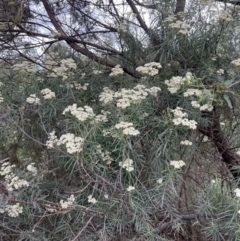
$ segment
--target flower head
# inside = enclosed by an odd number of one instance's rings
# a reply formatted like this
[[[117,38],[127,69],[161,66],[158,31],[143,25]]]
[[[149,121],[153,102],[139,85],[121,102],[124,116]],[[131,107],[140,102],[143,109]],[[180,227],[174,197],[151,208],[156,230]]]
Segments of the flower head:
[[[18,217],[20,213],[24,212],[23,211],[23,207],[20,206],[19,203],[14,204],[16,205],[6,205],[5,211],[7,211],[9,216],[12,217]]]
[[[41,90],[41,94],[42,94],[44,99],[51,99],[55,97],[55,93],[53,92],[48,88]]]
[[[27,166],[27,170],[31,173],[32,173],[33,176],[36,176],[37,174],[37,169],[34,165],[36,164],[32,163]]]
[[[123,74],[124,72],[120,65],[115,66],[113,69],[112,67],[112,72],[108,75],[111,76],[115,76]]]
[[[62,208],[67,208],[73,206],[74,200],[75,202],[75,198],[73,194],[66,200],[68,201],[64,201],[62,200],[61,199],[60,204]]]
[[[192,142],[187,140],[183,141],[181,141],[180,144],[183,145],[191,146],[192,144]]]
[[[159,178],[156,182],[159,184],[162,184],[163,180],[163,178]]]
[[[125,161],[121,162],[119,162],[119,166],[125,169],[126,169],[126,171],[130,172],[134,170],[133,164],[133,160],[129,158],[128,157]]]
[[[172,165],[175,169],[179,169],[183,166],[186,165],[184,161],[180,160],[178,161],[170,161],[170,165]]]
[[[236,188],[234,191],[236,195],[236,197],[240,197],[240,188]]]
[[[129,186],[127,189],[128,192],[132,192],[130,191],[135,190],[135,187],[133,186]]]
[[[93,204],[97,203],[97,200],[96,199],[91,196],[93,195],[89,195],[88,197],[88,201],[89,203],[93,203]]]
[[[41,103],[39,98],[35,96],[37,95],[35,94],[31,94],[30,97],[29,96],[26,100],[27,103],[36,105],[40,105]]]

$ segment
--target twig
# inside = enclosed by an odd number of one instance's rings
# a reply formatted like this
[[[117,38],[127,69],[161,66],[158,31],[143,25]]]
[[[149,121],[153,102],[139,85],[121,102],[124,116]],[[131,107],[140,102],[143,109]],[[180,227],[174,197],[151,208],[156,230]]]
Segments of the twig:
[[[94,216],[91,216],[90,218],[85,225],[81,230],[74,238],[73,240],[72,238],[72,241],[76,241],[87,227],[91,221]]]
[[[201,213],[192,213],[194,214],[190,214],[180,215],[179,218],[180,220],[185,221],[189,221],[202,218],[208,219],[209,218],[215,218],[217,217],[213,214]],[[163,233],[168,230],[171,226],[173,226],[175,220],[171,220],[173,221],[166,222],[161,225],[161,226],[156,229],[157,232],[159,233]]]

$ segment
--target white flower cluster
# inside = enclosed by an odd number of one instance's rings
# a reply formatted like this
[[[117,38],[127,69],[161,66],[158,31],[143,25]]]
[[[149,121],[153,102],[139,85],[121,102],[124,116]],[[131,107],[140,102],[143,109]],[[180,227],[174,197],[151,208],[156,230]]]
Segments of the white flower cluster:
[[[126,89],[124,88],[119,91],[115,92],[114,92],[107,88],[104,88],[104,92],[100,94],[100,101],[101,101],[105,104],[107,104],[111,102],[115,99],[116,101],[116,106],[123,109],[131,105],[131,103],[137,103],[146,98],[148,94],[145,88],[141,88],[140,84],[139,86],[134,87],[134,89]]]
[[[40,99],[35,95],[37,94],[31,94],[30,97],[29,96],[26,100],[27,103],[36,105],[40,105],[41,104]]]
[[[158,69],[162,68],[161,64],[156,62],[151,62],[144,65],[145,66],[140,66],[135,69],[142,74],[147,75],[154,76],[158,74]]]
[[[240,188],[236,188],[234,191],[236,195],[236,197],[240,197]]]
[[[109,195],[108,194],[104,194],[104,198],[107,199],[109,199]]]
[[[104,86],[103,91],[99,96],[100,101],[104,103],[104,104],[108,104],[112,102],[114,99],[114,94],[116,93],[107,87],[105,87]]]
[[[103,72],[100,70],[93,70],[93,74],[98,75],[96,74],[101,74]]]
[[[171,16],[165,18],[164,22],[169,23],[171,23],[177,20],[176,16],[175,15],[171,15]]]
[[[134,186],[129,186],[127,189],[128,192],[130,192],[136,189],[135,188]]]
[[[82,151],[82,147],[83,145],[84,139],[80,137],[75,137],[75,135],[71,133],[67,133],[67,134],[62,135],[59,140],[57,144],[58,145],[60,145],[65,144],[68,153],[71,154]]]
[[[183,108],[178,107],[175,109],[170,111],[174,114],[174,118],[173,121],[174,125],[179,126],[177,125],[182,125],[188,127],[190,129],[196,129],[197,127],[197,122],[193,120],[188,120],[186,117],[188,116],[187,113],[183,112],[182,109]]]
[[[86,120],[94,117],[95,115],[92,108],[88,106],[81,107],[77,107],[77,104],[73,104],[72,106],[68,106],[68,107],[64,109],[63,114],[64,115],[68,112],[69,112],[74,116],[80,121],[82,122],[86,121]]]
[[[133,164],[133,160],[129,158],[128,157],[125,161],[121,162],[119,162],[119,166],[125,169],[126,169],[126,171],[130,172],[134,170]]]
[[[50,149],[54,148],[54,145],[60,146],[61,145],[65,145],[68,153],[71,154],[82,151],[83,143],[84,143],[84,139],[80,137],[75,137],[75,135],[71,133],[68,133],[61,136],[58,141],[56,134],[55,136],[55,131],[54,131],[49,134],[49,138],[47,142],[46,141],[46,146]]]
[[[126,23],[122,23],[117,27],[119,33],[120,32],[127,32],[128,30],[128,24]]]
[[[192,142],[188,140],[184,140],[186,141],[181,141],[180,144],[183,145],[191,146],[192,144]]]
[[[155,97],[157,97],[157,93],[162,90],[161,89],[161,88],[153,86],[153,87],[146,89],[147,92],[151,95]]]
[[[133,123],[126,122],[122,122],[122,120],[120,123],[115,125],[115,128],[119,129],[122,128],[126,128],[130,126],[133,126]]]
[[[115,76],[123,74],[124,72],[120,65],[115,66],[113,69],[112,67],[112,72],[108,75],[111,76]]]
[[[164,22],[168,23],[168,25],[171,29],[179,31],[178,32],[178,34],[181,34],[186,35],[188,32],[189,27],[190,29],[190,25],[182,21],[178,20],[177,21],[177,17],[173,15],[174,16],[170,16],[165,19]]]
[[[175,76],[177,77],[173,77],[169,80],[166,80],[165,83],[168,87],[168,89],[172,95],[173,94],[175,93],[181,88],[181,84],[182,86],[184,82],[184,78],[180,76]]]
[[[119,137],[118,133],[115,133],[115,129],[116,128],[112,127],[108,129],[103,129],[102,132],[103,136],[110,136],[114,138],[119,138]]]
[[[147,117],[151,114],[146,112],[145,112],[138,118],[142,119],[140,120],[145,119],[143,118]]]
[[[21,179],[12,172],[15,165],[10,165],[10,163],[6,162],[4,163],[3,163],[0,171],[0,175],[4,176],[4,180],[6,184],[5,186],[8,191],[19,190],[20,188],[29,186],[29,182],[28,182],[25,180]],[[1,206],[0,213],[2,213],[7,212],[10,217],[18,217],[21,212],[22,214],[23,209],[19,205],[19,203],[18,203],[14,205],[8,205],[2,204],[6,206],[2,207]]]
[[[35,166],[34,167],[35,163],[31,163],[27,166],[27,170],[31,173],[32,173],[33,176],[36,176],[38,172],[36,167]]]
[[[203,93],[203,91],[198,89],[193,89],[189,88],[190,89],[187,89],[186,93],[185,91],[183,95],[185,96],[183,97],[195,96],[200,97]]]
[[[199,103],[196,101],[191,101],[191,104],[193,108],[200,108],[201,107]]]
[[[216,180],[211,180],[212,185],[213,184],[216,184]]]
[[[159,184],[162,184],[163,180],[163,178],[159,178],[159,180],[158,178],[156,182]]]
[[[122,120],[120,123],[115,125],[115,128],[118,129],[122,129],[122,132],[126,135],[135,136],[141,133],[133,127],[133,123],[126,122],[122,122]]]
[[[181,107],[177,107],[176,109],[170,111],[174,114],[174,117],[178,117],[181,118],[189,116],[186,114],[188,113],[183,112]]]
[[[204,91],[197,89],[189,89],[184,93],[184,97],[194,96],[199,97],[200,101],[201,101],[205,100],[206,104],[204,104],[201,106],[198,101],[195,100],[191,101],[191,104],[193,108],[198,108],[202,111],[206,110],[211,111],[213,110],[212,102],[213,98],[211,92],[205,89]]]
[[[67,58],[69,59],[64,59],[60,61],[60,65],[59,67],[53,66],[57,64],[53,61],[46,61],[46,63],[45,63],[49,69],[49,66],[52,71],[53,71],[50,75],[50,77],[62,77],[63,80],[67,79],[68,77],[67,75],[70,70],[72,69],[76,69],[77,67],[76,63],[75,62],[72,58]]]
[[[96,204],[97,202],[97,200],[96,199],[91,196],[93,195],[89,195],[88,198],[88,202],[91,203]]]
[[[201,106],[200,105],[200,110],[203,111],[207,110],[208,111],[212,111],[213,109],[213,107],[211,103],[206,103],[208,104],[205,104]]]
[[[219,15],[220,16],[218,16],[220,21],[230,22],[234,20],[233,19],[232,17],[227,11],[223,10],[222,10]]]
[[[61,65],[62,65],[69,69],[76,69],[77,67],[77,66],[75,62],[72,58],[67,58],[69,59],[65,59],[61,60]]]
[[[74,195],[72,194],[67,200],[67,201],[60,200],[61,209],[62,208],[67,208],[73,206],[75,199]]]
[[[240,150],[239,148],[236,152],[236,154],[240,156]]]
[[[4,100],[4,97],[3,99],[1,92],[0,95],[0,102],[1,104]],[[0,87],[4,85],[2,84],[4,83],[0,82]]]
[[[56,67],[58,66],[58,64],[54,59],[53,61],[53,57],[55,59],[56,57],[54,53],[49,53],[49,55],[47,55],[45,60],[44,64],[47,69],[51,69],[51,70]],[[53,55],[54,57],[51,56]]]
[[[96,151],[101,157],[104,162],[106,162],[107,165],[110,165],[113,160],[111,156],[110,157],[110,152],[106,151],[103,151],[101,145],[98,145],[96,149]]]
[[[53,147],[57,144],[58,140],[57,136],[55,135],[55,131],[51,131],[53,132],[49,133],[48,140],[46,143],[47,148],[50,149],[55,148]]]
[[[18,72],[22,74],[27,74],[25,73],[34,74],[38,71],[37,70],[34,64],[30,62],[26,61],[21,62],[23,63],[13,65],[12,68],[13,70]]]
[[[234,60],[230,63],[236,66],[240,66],[240,58]]]
[[[19,203],[14,204],[16,205],[6,205],[6,207],[4,207],[4,208],[0,210],[0,214],[1,213],[7,212],[10,217],[18,217],[19,215],[19,214],[23,212],[23,208],[21,207]]]
[[[27,187],[29,186],[29,182],[23,179],[21,179],[16,175],[12,172],[15,165],[10,165],[10,163],[6,162],[2,164],[2,166],[0,170],[0,175],[4,176],[5,181],[6,183],[6,187],[8,191],[18,190],[23,187]]]
[[[80,85],[82,84],[75,82],[77,81],[74,81],[70,83],[66,83],[68,88],[72,88],[71,89],[75,88],[77,90],[87,90],[87,88],[89,85],[89,83],[87,83]]]
[[[158,92],[162,90],[158,87],[155,87],[147,88],[143,85],[138,84],[140,85],[136,85],[133,89],[126,89],[124,88],[116,92],[115,92],[111,90],[107,87],[104,88],[102,93],[99,95],[100,101],[104,103],[105,104],[109,104],[116,100],[116,106],[123,109],[131,105],[131,104],[135,104],[138,103],[143,100],[146,99],[149,94],[155,97],[156,97]]]
[[[46,89],[41,90],[41,94],[42,94],[44,99],[51,99],[55,97],[55,93],[50,90],[49,88],[44,88]]]
[[[188,85],[194,83],[195,81],[195,79],[192,73],[191,72],[187,72],[184,78],[184,84]]]
[[[107,116],[109,114],[111,114],[111,112],[103,110],[101,110],[101,114],[95,116],[94,121],[93,119],[93,123],[106,122],[108,121]]]
[[[181,87],[184,84],[188,85],[193,83],[194,81],[194,80],[193,76],[191,72],[187,72],[185,76],[184,77],[178,76],[173,77],[169,80],[166,80],[165,83],[168,87],[168,89],[172,95],[173,94],[176,93]]]
[[[218,71],[217,69],[217,74],[222,75],[224,74],[224,70],[223,69],[219,69]]]
[[[170,165],[174,167],[175,169],[179,169],[185,165],[186,165],[185,162],[181,160],[177,161],[173,160],[174,161],[170,161]]]

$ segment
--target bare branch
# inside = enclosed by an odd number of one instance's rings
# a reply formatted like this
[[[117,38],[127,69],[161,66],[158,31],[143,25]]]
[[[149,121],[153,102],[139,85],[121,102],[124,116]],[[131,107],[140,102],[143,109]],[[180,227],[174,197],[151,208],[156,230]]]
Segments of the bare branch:
[[[81,230],[74,238],[74,239],[71,240],[74,241],[78,240],[78,239],[80,236],[90,223],[92,219],[94,216],[91,216],[85,225]]]
[[[216,216],[211,214],[203,213],[194,213],[190,214],[187,214],[179,215],[179,219],[183,221],[189,221],[198,219],[202,218],[203,219],[212,218],[216,218]],[[156,229],[157,232],[161,234],[162,233],[166,232],[166,231],[175,223],[173,222],[177,220],[171,220],[173,221],[166,222],[161,225],[161,226]]]
[[[149,34],[149,30],[146,24],[142,18],[137,8],[132,0],[127,0],[128,3],[132,10],[135,15],[136,13],[136,17],[140,25],[144,30],[147,34]]]
[[[65,33],[63,29],[59,23],[56,19],[51,7],[47,0],[42,0],[42,1],[50,19],[52,23],[56,29],[63,37],[62,37],[68,44],[71,48],[80,53],[103,65],[110,67],[114,67],[119,64],[118,63],[108,59],[100,57],[95,54],[87,49],[85,45],[85,47],[82,47],[76,44],[77,41],[73,40],[69,40],[66,33]],[[135,77],[137,77],[133,70],[132,70],[128,67],[123,65],[122,67],[125,72]]]

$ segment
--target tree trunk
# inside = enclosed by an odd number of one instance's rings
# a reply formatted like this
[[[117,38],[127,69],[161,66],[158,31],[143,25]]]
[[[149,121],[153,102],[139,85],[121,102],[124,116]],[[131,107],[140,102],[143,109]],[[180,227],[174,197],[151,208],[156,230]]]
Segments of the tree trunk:
[[[230,147],[228,142],[221,129],[219,118],[217,114],[215,108],[213,111],[208,113],[210,115],[206,118],[210,118],[210,121],[207,127],[198,127],[199,132],[205,135],[210,138],[217,148],[218,151],[222,158],[222,160],[226,165],[228,169],[231,173],[239,187],[240,185],[239,181],[240,175],[240,170],[236,167],[240,164],[238,156],[234,153],[234,149]]]

